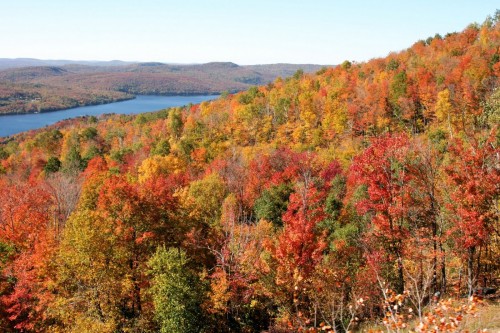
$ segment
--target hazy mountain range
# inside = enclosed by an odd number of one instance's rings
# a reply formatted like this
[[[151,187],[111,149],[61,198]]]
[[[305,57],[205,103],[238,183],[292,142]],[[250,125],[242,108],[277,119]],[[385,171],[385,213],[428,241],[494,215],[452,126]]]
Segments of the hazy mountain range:
[[[224,91],[233,92],[244,90],[253,85],[267,84],[279,77],[289,77],[299,70],[306,72],[316,72],[324,65],[298,64],[240,65],[229,62],[214,62],[203,64],[168,64],[156,62],[133,63],[121,61],[82,61],[60,60],[43,60],[22,58],[24,59],[0,59],[0,87],[0,113],[20,113],[39,112],[64,109],[78,106],[104,103],[131,98],[137,94],[158,95],[218,94]]]

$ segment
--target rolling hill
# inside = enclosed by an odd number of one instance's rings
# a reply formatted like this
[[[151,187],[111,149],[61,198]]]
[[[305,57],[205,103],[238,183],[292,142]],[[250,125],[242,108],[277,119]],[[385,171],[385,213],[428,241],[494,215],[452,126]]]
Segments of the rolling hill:
[[[297,65],[285,64],[246,66],[241,66],[228,62],[217,62],[198,65],[174,65],[155,62],[129,64],[123,63],[79,63],[66,61],[53,61],[51,66],[35,66],[8,68],[0,72],[0,113],[18,113],[41,112],[92,104],[97,104],[132,98],[136,94],[153,95],[186,95],[219,94],[224,91],[234,92],[246,89],[253,85],[267,84],[280,76],[289,76],[300,69],[306,72],[315,72],[323,67],[318,65]],[[22,62],[14,62],[14,64],[44,64],[43,61],[30,60]],[[0,60],[0,69],[3,61]]]

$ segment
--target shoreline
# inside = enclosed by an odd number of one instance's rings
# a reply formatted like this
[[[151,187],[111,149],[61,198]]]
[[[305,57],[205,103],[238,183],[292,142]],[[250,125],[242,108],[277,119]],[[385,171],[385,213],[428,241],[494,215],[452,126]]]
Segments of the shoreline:
[[[111,103],[103,103],[95,105],[91,105],[62,110],[58,110],[36,113],[26,113],[4,114],[4,118],[0,117],[2,125],[0,127],[0,138],[5,138],[23,132],[44,127],[48,125],[54,124],[62,120],[70,119],[88,115],[88,116],[106,114],[135,114],[158,111],[164,109],[192,104],[198,104],[204,101],[218,98],[220,95],[216,94],[208,95],[197,95],[185,95],[164,96],[158,95],[137,95],[127,99]]]
[[[31,115],[38,114],[55,112],[76,109],[74,108],[85,107],[103,105],[109,104],[126,101],[136,99],[137,97],[136,95],[132,95],[134,96],[121,98],[112,101],[101,103],[91,103],[79,105],[73,107],[65,108],[48,109],[32,112],[12,112],[0,113],[0,117],[2,116],[23,115]]]
[[[153,94],[135,94],[124,92],[131,95],[131,97],[126,97],[117,99],[109,102],[101,103],[94,103],[84,104],[68,108],[53,109],[43,110],[36,112],[12,112],[0,113],[0,118],[1,116],[24,115],[30,115],[55,112],[75,109],[75,108],[95,106],[102,105],[110,104],[132,100],[137,98],[137,96],[150,96],[173,97],[180,96],[184,97],[197,96],[219,96],[223,93],[219,92],[200,92],[178,93],[169,93],[163,94],[159,93]],[[237,92],[229,92],[232,94]]]

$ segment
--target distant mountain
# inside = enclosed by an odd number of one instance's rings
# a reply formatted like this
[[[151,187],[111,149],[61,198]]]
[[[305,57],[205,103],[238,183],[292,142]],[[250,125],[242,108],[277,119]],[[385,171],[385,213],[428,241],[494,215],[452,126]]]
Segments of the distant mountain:
[[[5,70],[0,72],[0,81],[13,83],[20,82],[26,83],[35,80],[39,79],[43,79],[56,76],[63,76],[69,73],[66,69],[60,67],[52,66],[37,66],[35,67],[24,67]]]
[[[118,60],[106,61],[85,61],[63,60],[43,60],[31,58],[0,58],[0,70],[10,68],[15,68],[37,66],[61,66],[74,64],[78,65],[99,66],[122,66],[132,64],[136,62],[127,62]]]
[[[278,64],[241,66],[231,62],[214,62],[203,64],[167,64],[158,62],[129,63],[120,61],[102,62],[84,62],[61,60],[12,59],[0,59],[0,67],[11,66],[0,71],[0,113],[44,111],[98,103],[127,98],[137,94],[152,95],[175,95],[218,94],[224,91],[235,92],[247,89],[253,85],[262,85],[273,81],[278,77],[289,77],[299,70],[306,72],[314,72],[324,67],[319,65]],[[94,101],[91,96],[99,96],[98,101]],[[51,102],[46,104],[49,95]]]

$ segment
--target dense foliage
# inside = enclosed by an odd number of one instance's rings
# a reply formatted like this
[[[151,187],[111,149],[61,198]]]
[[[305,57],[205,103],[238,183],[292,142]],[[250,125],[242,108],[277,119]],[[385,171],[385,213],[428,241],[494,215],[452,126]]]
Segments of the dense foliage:
[[[38,84],[14,84],[6,82],[0,80],[0,114],[25,113],[35,113],[60,110],[82,106],[104,104],[123,100],[132,99],[134,95],[116,91],[97,89],[92,89],[74,86],[70,87],[64,86],[54,86]]]
[[[0,329],[4,332],[213,332],[292,332],[314,328],[341,332],[360,328],[360,324],[382,320],[390,330],[402,324],[400,312],[411,310],[421,323],[420,330],[433,321],[454,328],[463,312],[460,307],[440,322],[439,311],[425,311],[441,295],[469,295],[498,283],[500,250],[499,237],[500,153],[499,117],[500,27],[498,16],[460,32],[417,42],[407,50],[364,63],[346,63],[311,75],[298,71],[294,76],[198,105],[133,116],[112,116],[69,120],[47,129],[22,133],[0,145]]]

